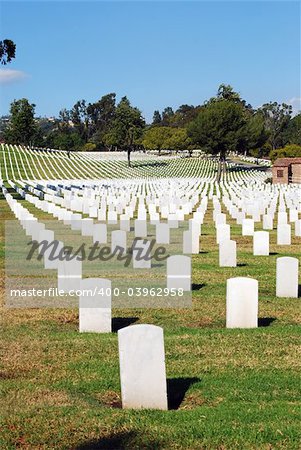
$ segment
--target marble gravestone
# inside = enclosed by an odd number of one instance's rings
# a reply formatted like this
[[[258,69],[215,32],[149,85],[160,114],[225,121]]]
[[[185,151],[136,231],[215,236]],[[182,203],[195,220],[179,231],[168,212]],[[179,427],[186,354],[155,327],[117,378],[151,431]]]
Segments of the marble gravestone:
[[[174,255],[167,258],[167,289],[182,289],[185,291],[191,291],[191,259],[189,256],[181,255]]]
[[[122,404],[123,408],[140,409],[152,409],[167,410],[168,406],[167,401],[167,391],[163,329],[154,325],[141,324],[123,328],[118,331],[118,340],[120,373]]]
[[[158,223],[156,226],[156,243],[159,244],[169,244],[170,240],[170,229],[168,224],[164,223]]]
[[[82,279],[80,285],[81,295],[79,299],[79,332],[89,332],[104,333],[111,332],[111,281],[106,279],[96,278],[85,278],[87,279]],[[92,294],[96,293],[96,295],[90,295],[89,290]]]
[[[80,289],[80,285],[82,277],[82,261],[75,259],[68,261],[65,259],[57,263],[58,277],[58,289],[66,293],[70,291],[75,291]]]
[[[118,252],[119,250],[120,254],[124,254],[126,253],[127,245],[127,235],[126,231],[120,230],[113,230],[111,234],[111,253],[113,254],[117,248],[118,246]]]
[[[237,256],[236,245],[236,241],[230,240],[223,240],[219,245],[219,266],[222,267],[236,267],[237,265]]]
[[[146,239],[138,239],[134,241],[133,258],[133,268],[136,269],[150,269],[151,267],[150,243],[151,242]]]
[[[227,280],[226,316],[226,328],[256,328],[258,325],[258,281],[252,278],[239,277],[235,278],[231,278]]]
[[[254,223],[253,219],[243,219],[242,224],[242,235],[245,236],[253,236],[254,232]]]
[[[147,237],[147,221],[145,220],[136,219],[134,222],[134,229],[135,237],[139,237],[142,238]]]
[[[278,224],[277,229],[277,245],[291,245],[291,225],[287,224]]]
[[[276,261],[276,297],[287,297],[298,298],[298,280],[299,262],[297,258],[291,257],[279,257]]]
[[[98,242],[101,244],[106,244],[107,242],[107,226],[106,224],[96,223],[98,224],[94,224],[93,231],[93,243]]]
[[[256,256],[268,256],[269,254],[269,232],[267,231],[255,231],[253,237],[253,255]]]

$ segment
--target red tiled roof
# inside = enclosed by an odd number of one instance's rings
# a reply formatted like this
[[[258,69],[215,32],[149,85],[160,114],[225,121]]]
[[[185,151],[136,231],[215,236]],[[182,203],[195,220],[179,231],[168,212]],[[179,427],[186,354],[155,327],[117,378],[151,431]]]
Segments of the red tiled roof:
[[[301,159],[300,157],[298,158],[279,158],[274,162],[273,166],[276,167],[287,167],[292,164],[301,164]]]

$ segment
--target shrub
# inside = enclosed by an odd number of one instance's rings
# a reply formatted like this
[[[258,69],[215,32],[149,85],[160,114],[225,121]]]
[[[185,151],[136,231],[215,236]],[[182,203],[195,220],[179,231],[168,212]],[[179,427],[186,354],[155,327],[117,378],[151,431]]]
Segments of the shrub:
[[[294,144],[290,144],[288,145],[287,145],[283,148],[272,150],[270,153],[270,157],[272,162],[274,162],[277,158],[294,157],[301,157],[301,146]]]
[[[89,142],[87,143],[82,147],[82,151],[95,151],[97,146],[95,145],[97,144]]]

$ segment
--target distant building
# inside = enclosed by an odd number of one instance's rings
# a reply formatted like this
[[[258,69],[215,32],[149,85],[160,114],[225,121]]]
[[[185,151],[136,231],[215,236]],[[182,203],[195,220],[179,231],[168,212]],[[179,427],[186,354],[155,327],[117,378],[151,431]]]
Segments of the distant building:
[[[272,170],[273,182],[274,184],[277,183],[287,184],[292,183],[301,183],[301,158],[279,158],[274,162]]]

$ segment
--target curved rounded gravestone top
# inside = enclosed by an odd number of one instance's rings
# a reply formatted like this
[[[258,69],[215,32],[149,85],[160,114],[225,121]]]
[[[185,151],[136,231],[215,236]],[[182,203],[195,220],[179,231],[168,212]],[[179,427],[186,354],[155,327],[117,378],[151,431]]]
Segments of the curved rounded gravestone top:
[[[191,260],[190,256],[180,255],[173,255],[167,258],[167,271],[168,275],[176,275],[180,274],[187,275],[185,274],[190,275],[191,271]]]
[[[79,328],[80,332],[95,332],[100,333],[107,332],[111,332],[111,281],[107,279],[97,278],[87,278],[81,280],[80,286],[81,294],[79,298]],[[92,292],[92,295],[88,292]]]
[[[276,261],[276,297],[287,297],[298,298],[298,282],[299,262],[298,258],[292,257],[279,257]]]
[[[254,328],[258,326],[258,281],[254,279],[245,277],[237,277],[235,278],[231,278],[227,280],[226,318],[226,328]]]
[[[123,408],[133,408],[137,409],[146,408],[167,410],[167,395],[163,330],[162,328],[154,325],[141,324],[127,327],[118,331],[118,336],[119,356],[122,402]]]

